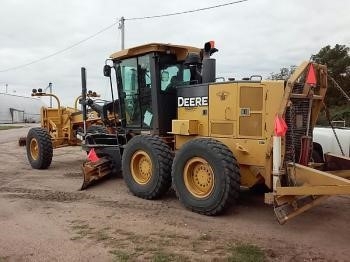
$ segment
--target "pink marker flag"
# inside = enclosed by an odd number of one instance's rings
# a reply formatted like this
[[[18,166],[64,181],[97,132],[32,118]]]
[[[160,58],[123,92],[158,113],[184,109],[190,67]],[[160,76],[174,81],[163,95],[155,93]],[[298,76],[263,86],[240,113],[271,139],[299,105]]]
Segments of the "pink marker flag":
[[[96,162],[100,159],[99,158],[96,153],[93,147],[89,152],[87,156],[88,160],[92,162]]]
[[[313,64],[311,63],[309,67],[308,73],[307,76],[306,83],[312,86],[315,86],[317,82],[315,71]]]
[[[279,137],[285,136],[286,133],[288,128],[286,123],[284,119],[281,116],[277,115],[276,115],[274,123],[274,132],[275,136],[281,136]]]

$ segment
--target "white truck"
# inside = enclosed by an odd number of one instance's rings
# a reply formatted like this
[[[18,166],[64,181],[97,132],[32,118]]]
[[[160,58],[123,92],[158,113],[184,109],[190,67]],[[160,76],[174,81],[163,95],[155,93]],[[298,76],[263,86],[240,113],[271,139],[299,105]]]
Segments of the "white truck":
[[[315,162],[323,162],[323,154],[328,153],[332,153],[338,155],[342,155],[342,153],[335,136],[333,131],[331,127],[315,127],[313,131],[313,153],[312,155]],[[350,128],[342,127],[336,127],[334,129],[341,145],[343,152],[345,156],[350,157]]]

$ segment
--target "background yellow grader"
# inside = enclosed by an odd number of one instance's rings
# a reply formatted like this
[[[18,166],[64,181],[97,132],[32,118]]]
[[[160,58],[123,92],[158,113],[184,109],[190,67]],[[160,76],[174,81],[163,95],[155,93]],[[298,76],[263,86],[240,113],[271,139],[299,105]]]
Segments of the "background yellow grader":
[[[82,133],[83,147],[93,156],[83,164],[84,178],[83,187],[115,170],[121,169],[126,185],[134,195],[147,199],[155,199],[164,195],[172,185],[182,204],[190,210],[206,215],[218,215],[234,204],[238,197],[241,185],[250,188],[260,184],[265,185],[269,191],[265,196],[265,202],[273,205],[278,221],[282,223],[308,209],[330,195],[350,194],[350,159],[329,154],[324,156],[321,163],[314,163],[312,156],[313,147],[312,133],[327,90],[327,70],[325,66],[309,62],[302,63],[287,81],[264,81],[260,76],[216,83],[215,60],[210,56],[218,50],[209,41],[203,48],[156,43],[139,46],[114,53],[104,67],[104,75],[109,78],[112,87],[112,72],[115,72],[118,99],[112,102],[114,121],[106,122],[112,132]],[[86,118],[87,107],[95,107],[86,97],[85,69],[82,67],[82,115]],[[46,151],[44,146],[38,149],[38,155]]]
[[[97,111],[91,110],[84,115],[86,115],[85,120],[82,110],[78,109],[78,102],[83,97],[79,96],[75,99],[74,107],[62,107],[59,99],[56,95],[42,92],[42,89],[33,89],[32,96],[46,96],[53,97],[57,103],[57,108],[45,107],[41,107],[41,127],[31,129],[26,138],[20,138],[19,144],[27,147],[27,153],[28,159],[33,168],[40,169],[45,169],[49,167],[51,163],[53,154],[53,149],[56,148],[68,146],[76,146],[81,145],[81,139],[78,134],[84,132],[84,125],[87,132],[93,133],[100,132],[98,133],[109,132],[104,125],[103,127],[103,120],[100,113],[98,113],[101,106],[97,106]],[[89,91],[86,95],[89,100],[98,98],[100,96],[95,92]]]

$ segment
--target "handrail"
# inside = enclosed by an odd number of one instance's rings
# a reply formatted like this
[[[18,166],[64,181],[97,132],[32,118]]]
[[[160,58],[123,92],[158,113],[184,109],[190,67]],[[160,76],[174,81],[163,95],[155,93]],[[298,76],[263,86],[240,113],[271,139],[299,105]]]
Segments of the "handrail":
[[[60,101],[58,97],[56,95],[52,94],[45,93],[41,92],[34,92],[30,95],[33,96],[50,96],[55,98],[57,102],[58,109],[60,110]]]

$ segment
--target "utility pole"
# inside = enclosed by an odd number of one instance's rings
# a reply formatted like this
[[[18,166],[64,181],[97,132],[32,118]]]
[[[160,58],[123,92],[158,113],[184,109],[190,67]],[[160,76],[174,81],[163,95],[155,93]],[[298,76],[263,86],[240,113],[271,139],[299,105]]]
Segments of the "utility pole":
[[[124,50],[125,38],[124,40],[125,28],[125,23],[124,25],[125,18],[122,16],[119,20],[118,30],[119,28],[121,31],[121,49]]]
[[[50,94],[52,94],[52,84],[50,81],[49,86]],[[52,108],[52,96],[50,96],[50,108]]]
[[[52,84],[51,81],[45,89],[44,91],[45,93],[48,88],[51,95],[52,93]],[[50,107],[48,108],[52,108],[52,96],[50,96]]]
[[[7,95],[8,91],[8,84],[6,82],[5,87],[5,92]]]

